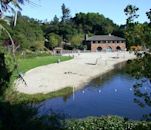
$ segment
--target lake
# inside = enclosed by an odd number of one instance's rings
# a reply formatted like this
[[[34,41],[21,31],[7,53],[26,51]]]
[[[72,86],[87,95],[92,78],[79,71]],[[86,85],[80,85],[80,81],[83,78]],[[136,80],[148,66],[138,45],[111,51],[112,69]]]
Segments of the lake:
[[[121,64],[116,65],[116,69],[113,70],[93,80],[87,85],[83,88],[79,90],[78,90],[73,94],[69,96],[65,97],[60,97],[52,99],[48,99],[38,104],[39,108],[39,115],[47,115],[51,113],[52,111],[58,113],[62,114],[67,118],[82,118],[90,116],[116,115],[131,119],[138,120],[143,120],[144,115],[146,115],[145,117],[149,114],[151,113],[151,105],[150,107],[144,103],[144,100],[134,94],[134,87],[132,87],[136,84],[136,80],[129,75],[125,73],[124,69],[125,63],[121,63]],[[145,83],[141,89],[141,91],[145,92],[149,92],[151,88],[149,83]]]

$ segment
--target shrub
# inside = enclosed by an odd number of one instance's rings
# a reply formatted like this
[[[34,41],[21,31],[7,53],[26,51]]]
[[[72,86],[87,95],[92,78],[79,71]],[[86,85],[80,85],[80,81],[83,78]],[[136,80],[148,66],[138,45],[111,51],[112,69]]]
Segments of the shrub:
[[[121,117],[113,116],[104,116],[102,117],[90,117],[85,119],[73,120],[68,120],[66,124],[66,128],[64,129],[69,130],[150,130],[151,128],[151,122],[144,121],[140,122],[142,121],[128,121],[125,119]]]
[[[6,52],[5,52],[4,48],[0,47],[0,97],[2,93],[3,95],[4,90],[7,88],[11,78],[12,73],[14,70],[15,66],[14,61],[10,53]]]

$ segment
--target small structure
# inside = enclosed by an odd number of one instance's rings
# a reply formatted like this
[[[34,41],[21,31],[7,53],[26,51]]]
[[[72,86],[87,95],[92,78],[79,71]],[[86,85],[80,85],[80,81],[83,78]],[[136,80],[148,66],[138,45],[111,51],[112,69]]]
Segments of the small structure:
[[[56,49],[55,47],[53,51],[54,55],[62,55],[62,50],[64,49],[60,47],[56,47]]]
[[[108,35],[95,35],[91,37],[86,38],[85,42],[87,46],[87,48],[93,52],[99,51],[97,52],[104,51],[110,51],[108,52],[112,51],[125,50],[126,50],[126,40],[124,38],[118,37],[110,34]]]

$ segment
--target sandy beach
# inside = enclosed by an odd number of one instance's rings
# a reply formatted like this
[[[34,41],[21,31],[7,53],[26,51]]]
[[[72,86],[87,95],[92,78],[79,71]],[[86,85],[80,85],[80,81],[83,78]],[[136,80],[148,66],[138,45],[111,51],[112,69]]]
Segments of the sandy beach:
[[[133,53],[125,52],[97,52],[93,53],[82,53],[78,54],[78,53],[71,54],[67,54],[65,55],[70,55],[75,57],[73,59],[69,61],[52,64],[35,68],[25,73],[24,78],[27,83],[27,87],[22,81],[18,80],[16,82],[16,90],[23,93],[30,94],[42,93],[46,93],[54,91],[65,88],[66,87],[70,87],[74,86],[76,90],[77,89],[87,84],[94,78],[112,69],[114,69],[114,65],[121,62],[126,61],[126,60],[135,58],[135,56]]]

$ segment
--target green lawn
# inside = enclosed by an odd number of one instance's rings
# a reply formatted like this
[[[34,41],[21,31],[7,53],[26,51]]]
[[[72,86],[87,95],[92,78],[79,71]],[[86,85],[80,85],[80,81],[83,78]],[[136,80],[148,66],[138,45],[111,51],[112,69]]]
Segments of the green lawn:
[[[65,56],[42,56],[40,57],[35,57],[31,58],[19,59],[18,61],[19,65],[18,70],[19,68],[19,72],[23,72],[23,73],[27,71],[36,67],[49,64],[56,63],[58,60],[59,58],[61,62],[64,61],[66,61],[72,59],[71,57]]]

